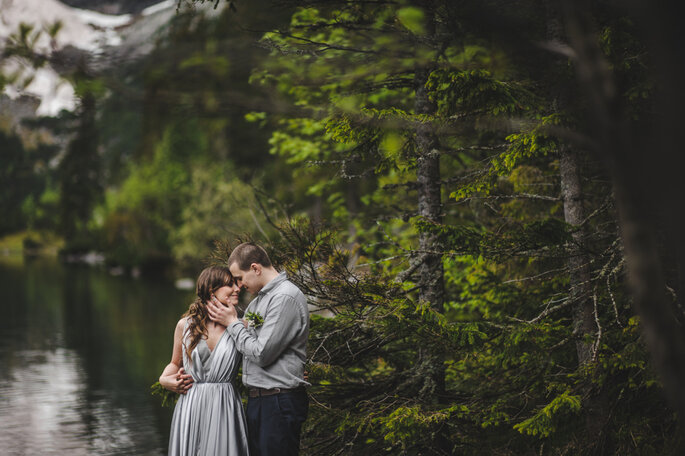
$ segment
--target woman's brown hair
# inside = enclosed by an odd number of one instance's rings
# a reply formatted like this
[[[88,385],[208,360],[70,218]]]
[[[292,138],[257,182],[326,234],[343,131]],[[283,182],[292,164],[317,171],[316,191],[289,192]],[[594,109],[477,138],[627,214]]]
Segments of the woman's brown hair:
[[[203,337],[207,338],[207,325],[210,319],[207,310],[207,303],[215,291],[224,286],[229,286],[233,284],[233,278],[228,267],[222,266],[210,266],[202,271],[197,279],[196,292],[197,297],[183,316],[188,318],[188,325],[186,331],[187,339],[184,334],[184,343],[187,355],[189,360],[191,359],[191,352],[198,344]],[[185,342],[188,338],[189,344]]]

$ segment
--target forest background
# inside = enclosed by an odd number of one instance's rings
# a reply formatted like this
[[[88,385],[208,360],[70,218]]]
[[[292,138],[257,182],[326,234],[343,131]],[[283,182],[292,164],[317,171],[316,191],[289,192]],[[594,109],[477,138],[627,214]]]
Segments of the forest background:
[[[27,73],[2,74],[0,85],[13,83],[40,65],[62,63],[62,74],[76,87],[77,110],[17,123],[4,119],[0,133],[2,176],[0,235],[20,240],[29,252],[57,244],[64,259],[102,251],[107,267],[150,274],[162,271],[193,275],[211,258],[222,258],[222,244],[248,236],[267,246],[274,259],[328,316],[313,315],[309,354],[312,405],[302,441],[303,454],[682,454],[685,443],[678,416],[685,416],[685,331],[682,160],[679,131],[684,61],[671,8],[638,2],[384,0],[314,1],[216,2],[217,13],[205,16],[183,1],[148,55],[105,66],[34,49],[37,34],[60,32],[21,27],[3,50],[3,60],[22,61]]]

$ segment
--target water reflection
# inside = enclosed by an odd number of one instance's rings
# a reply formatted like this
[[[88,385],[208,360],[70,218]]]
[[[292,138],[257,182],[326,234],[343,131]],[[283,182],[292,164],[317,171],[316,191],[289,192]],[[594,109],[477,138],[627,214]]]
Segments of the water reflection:
[[[161,408],[157,399],[149,396],[149,387],[169,359],[174,325],[191,298],[190,293],[177,291],[170,282],[112,277],[101,271],[84,268],[65,268],[53,261],[37,260],[27,262],[0,260],[0,415],[2,419],[0,430],[0,446],[3,454],[15,455],[48,454],[156,455],[165,453],[172,410]]]

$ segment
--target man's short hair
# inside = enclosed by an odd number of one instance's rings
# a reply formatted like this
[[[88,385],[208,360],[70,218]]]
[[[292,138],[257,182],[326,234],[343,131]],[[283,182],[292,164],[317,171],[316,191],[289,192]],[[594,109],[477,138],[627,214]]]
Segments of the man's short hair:
[[[239,269],[243,271],[249,270],[252,263],[256,263],[261,265],[264,267],[271,267],[272,265],[270,258],[264,249],[260,246],[251,242],[245,242],[234,248],[227,262],[229,268],[233,263],[237,264]]]

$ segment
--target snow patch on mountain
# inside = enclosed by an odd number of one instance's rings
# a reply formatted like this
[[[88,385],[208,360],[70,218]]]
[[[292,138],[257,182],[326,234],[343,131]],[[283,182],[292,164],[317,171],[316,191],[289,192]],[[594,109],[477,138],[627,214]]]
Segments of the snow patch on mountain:
[[[11,35],[17,35],[21,23],[32,25],[34,29],[42,31],[34,46],[36,52],[47,55],[69,46],[77,48],[97,57],[118,48],[125,48],[127,54],[141,54],[139,45],[144,45],[157,30],[171,19],[175,13],[176,1],[166,0],[147,8],[139,15],[111,15],[70,7],[57,0],[0,0],[0,53]],[[41,101],[36,114],[43,116],[57,115],[62,109],[73,110],[76,106],[75,94],[72,86],[60,76],[56,70],[47,65],[37,70],[24,68],[24,72],[31,72],[32,80],[26,85],[19,81],[6,86],[3,93],[13,99],[25,94],[36,97]],[[21,61],[0,61],[0,71],[10,74],[22,70]],[[54,40],[46,31],[57,22],[61,22],[61,29]],[[147,51],[151,50],[151,46],[141,46]],[[27,77],[21,77],[20,81],[25,81]]]
[[[175,0],[166,0],[159,3],[150,6],[144,9],[141,14],[143,16],[149,16],[168,9],[173,8],[177,5]]]
[[[41,116],[53,116],[64,110],[73,111],[76,107],[76,99],[73,87],[69,82],[65,80],[53,69],[49,67],[44,67],[33,71],[31,84],[21,90],[15,85],[8,85],[5,89],[3,93],[13,100],[26,95],[33,97],[39,100],[39,104],[34,115]]]
[[[48,52],[52,49],[53,45],[59,48],[69,45],[93,52],[101,48],[112,36],[110,32],[115,28],[130,23],[131,15],[114,16],[73,8],[63,4],[57,0],[0,0],[0,42],[4,42],[10,35],[17,33],[20,23],[31,24],[35,29],[46,30],[57,22],[61,22],[62,27],[53,44],[47,33],[43,33],[36,45],[36,50],[43,52]]]

